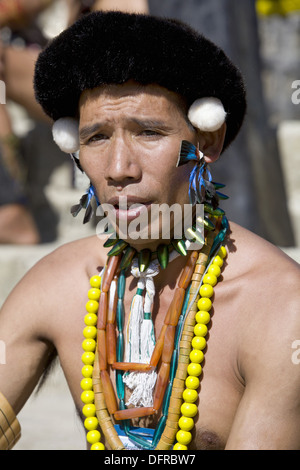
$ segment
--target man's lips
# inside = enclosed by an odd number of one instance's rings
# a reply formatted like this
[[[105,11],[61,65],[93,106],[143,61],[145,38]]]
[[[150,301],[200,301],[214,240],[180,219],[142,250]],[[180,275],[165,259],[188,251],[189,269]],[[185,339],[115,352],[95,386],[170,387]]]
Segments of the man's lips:
[[[125,220],[130,221],[137,217],[144,211],[148,211],[148,210],[152,203],[151,201],[139,198],[134,196],[130,196],[126,197],[112,198],[107,202],[113,209],[116,219]]]
[[[120,196],[118,197],[114,197],[107,201],[107,205],[108,204],[115,206],[124,207],[129,207],[134,204],[139,205],[148,205],[152,203],[147,199],[144,199],[140,197],[136,196]]]

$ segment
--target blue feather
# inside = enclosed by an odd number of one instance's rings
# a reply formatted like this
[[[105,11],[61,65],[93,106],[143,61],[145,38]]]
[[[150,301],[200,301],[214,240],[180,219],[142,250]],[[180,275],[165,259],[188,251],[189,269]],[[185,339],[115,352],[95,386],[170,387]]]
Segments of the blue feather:
[[[187,141],[183,140],[181,144],[181,146],[180,151],[176,167],[177,166],[178,167],[191,161],[197,161],[199,160],[199,156],[197,148],[191,143]]]
[[[71,208],[71,212],[74,217],[76,217],[82,209],[86,209],[85,214],[83,222],[84,224],[90,220],[93,214],[93,210],[91,204],[92,199],[95,198],[97,204],[99,207],[100,203],[99,200],[97,196],[94,188],[92,184],[90,184],[89,188],[86,193],[82,196],[79,202],[79,204],[75,205]]]
[[[196,179],[197,169],[198,171],[198,165],[195,165],[190,175],[189,180],[189,197],[191,205],[193,205],[196,203],[197,199]]]
[[[190,162],[196,162],[196,163],[190,174],[189,181],[189,198],[191,206],[197,203],[203,203],[206,199],[213,201],[215,205],[219,199],[225,199],[227,196],[215,190],[225,186],[220,183],[212,183],[212,176],[209,168],[203,157],[203,154],[191,143],[183,139],[177,163],[177,167]]]

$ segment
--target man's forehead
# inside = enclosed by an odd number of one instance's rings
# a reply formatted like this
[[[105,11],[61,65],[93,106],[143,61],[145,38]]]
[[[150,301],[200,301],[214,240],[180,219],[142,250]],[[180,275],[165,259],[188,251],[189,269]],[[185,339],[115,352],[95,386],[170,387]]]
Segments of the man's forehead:
[[[92,103],[100,103],[109,100],[121,100],[125,99],[134,101],[136,104],[141,99],[155,101],[157,106],[167,106],[171,104],[176,104],[184,113],[186,110],[186,104],[184,99],[178,94],[156,84],[151,84],[143,85],[133,81],[129,81],[123,84],[115,84],[103,85],[90,90],[86,90],[81,94],[79,104],[79,109]]]

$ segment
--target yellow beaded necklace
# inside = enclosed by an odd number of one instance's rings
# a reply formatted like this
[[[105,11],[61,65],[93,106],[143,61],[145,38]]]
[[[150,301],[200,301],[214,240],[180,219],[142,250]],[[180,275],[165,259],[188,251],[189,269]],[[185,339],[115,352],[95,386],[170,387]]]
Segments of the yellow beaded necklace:
[[[195,403],[198,399],[199,377],[202,372],[201,364],[204,358],[204,350],[206,346],[206,341],[205,337],[208,331],[208,325],[210,321],[210,312],[212,305],[211,299],[214,293],[214,287],[217,283],[226,254],[225,246],[221,246],[216,254],[212,259],[206,273],[201,275],[201,286],[199,290],[199,298],[196,303],[196,308],[189,310],[182,333],[180,343],[181,359],[178,365],[178,371],[174,380],[174,389],[182,396],[175,397],[171,396],[170,408],[173,412],[169,413],[165,429],[156,449],[165,450],[169,449],[173,446],[173,450],[186,450],[192,439],[191,431],[194,426],[194,419],[199,411]],[[97,409],[95,395],[102,392],[93,379],[97,374],[97,346],[95,338],[97,337],[97,315],[100,297],[101,277],[97,275],[91,278],[86,307],[84,335],[82,360],[83,364],[81,386],[82,390],[81,399],[84,404],[82,411],[85,418],[84,425],[87,431],[86,439],[91,446],[91,450],[104,450],[105,446],[101,442],[101,435],[98,429],[104,412]],[[106,418],[107,412],[105,418],[107,425],[112,429],[111,421]],[[176,400],[176,410],[172,407]],[[201,271],[195,275],[199,277]]]

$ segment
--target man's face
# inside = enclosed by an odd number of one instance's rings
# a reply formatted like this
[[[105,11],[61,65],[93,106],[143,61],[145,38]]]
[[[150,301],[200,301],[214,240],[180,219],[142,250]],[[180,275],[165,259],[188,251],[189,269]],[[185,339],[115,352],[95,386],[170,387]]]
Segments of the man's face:
[[[181,141],[186,140],[197,144],[197,135],[186,119],[180,97],[161,87],[154,85],[141,87],[133,83],[122,85],[115,85],[84,92],[80,101],[80,161],[83,169],[91,181],[102,204],[111,204],[114,208],[117,222],[126,219],[128,224],[140,215],[139,205],[150,214],[152,206],[166,204],[170,207],[175,204],[189,204],[188,194],[189,176],[193,164],[176,167]],[[127,205],[124,210],[123,198],[126,198]]]

